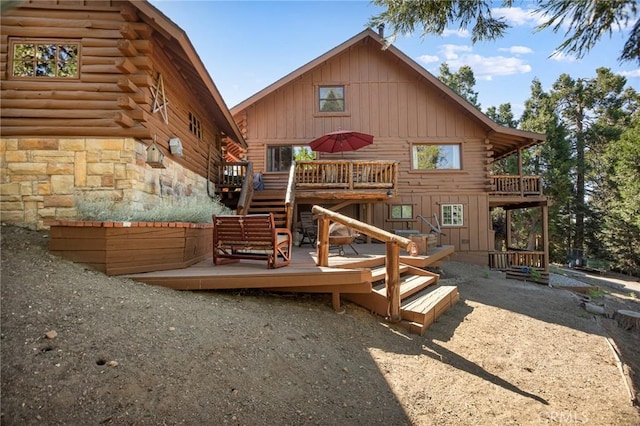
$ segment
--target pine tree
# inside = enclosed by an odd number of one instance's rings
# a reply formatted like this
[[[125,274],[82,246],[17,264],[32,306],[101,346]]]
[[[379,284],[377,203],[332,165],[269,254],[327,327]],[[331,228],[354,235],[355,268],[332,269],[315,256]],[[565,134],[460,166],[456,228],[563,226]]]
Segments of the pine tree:
[[[480,105],[478,102],[478,92],[474,90],[476,82],[473,71],[470,66],[466,65],[460,67],[458,71],[454,73],[451,72],[446,62],[443,62],[440,67],[438,78],[441,81],[477,108],[480,109]]]

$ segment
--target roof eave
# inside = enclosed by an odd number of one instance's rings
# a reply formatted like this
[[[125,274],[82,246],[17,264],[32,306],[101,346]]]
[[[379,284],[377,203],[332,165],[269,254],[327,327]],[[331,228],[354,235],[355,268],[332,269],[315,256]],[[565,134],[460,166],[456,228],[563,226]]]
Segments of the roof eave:
[[[369,29],[363,31],[313,60],[300,67],[288,74],[231,108],[232,115],[234,115],[247,108],[261,99],[292,81],[339,53],[369,36],[369,32],[374,33]]]
[[[130,1],[135,7],[152,20],[151,21],[157,25],[162,32],[175,39],[189,58],[195,69],[209,91],[212,97],[216,107],[224,118],[225,123],[218,123],[225,135],[247,148],[247,144],[240,131],[231,113],[207,70],[188,37],[186,33],[181,28],[154,6],[145,1]]]
[[[371,38],[402,61],[435,87],[453,100],[470,115],[480,122],[489,133],[499,133],[511,136],[517,139],[535,141],[531,144],[543,142],[546,137],[542,134],[504,127],[496,123],[465,99],[392,44],[388,45],[384,39],[371,29],[368,28],[327,52],[290,73],[233,107],[231,111],[234,116],[257,102],[266,96],[306,73],[312,69],[359,42],[367,38]]]

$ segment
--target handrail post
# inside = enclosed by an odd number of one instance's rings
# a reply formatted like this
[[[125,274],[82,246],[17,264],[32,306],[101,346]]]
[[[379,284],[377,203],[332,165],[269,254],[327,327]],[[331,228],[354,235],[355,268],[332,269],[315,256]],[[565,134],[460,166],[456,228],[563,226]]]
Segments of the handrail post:
[[[330,219],[326,216],[323,215],[318,218],[318,234],[316,242],[317,242],[317,258],[318,266],[329,267],[329,225]]]
[[[400,305],[400,283],[399,260],[399,245],[394,242],[386,242],[386,287],[388,308],[387,309],[388,320],[391,322],[401,322]]]
[[[250,206],[252,200],[254,188],[253,185],[253,166],[252,162],[244,162],[237,165],[243,172],[238,175],[242,176],[243,180],[241,188],[241,191],[236,208],[236,213],[242,215],[246,214]]]
[[[386,243],[386,278],[385,282],[387,293],[387,315],[390,322],[401,322],[400,303],[400,244],[413,256],[417,256],[418,252],[416,244],[409,239],[391,233],[316,205],[312,206],[312,212],[318,216],[317,259],[318,266],[329,266],[329,221],[333,220],[367,235],[375,237]],[[339,305],[339,294],[333,294],[334,307]]]
[[[523,197],[524,197],[524,178],[522,174],[519,175],[519,180],[520,196]]]
[[[290,168],[289,175],[285,197],[286,221],[286,228],[290,229],[293,224],[293,216],[292,214],[294,209],[295,195],[295,191],[296,173],[297,165],[294,160]]]
[[[537,191],[539,195],[543,195],[543,185],[542,176],[538,176],[538,183],[537,181],[538,187],[538,191]]]

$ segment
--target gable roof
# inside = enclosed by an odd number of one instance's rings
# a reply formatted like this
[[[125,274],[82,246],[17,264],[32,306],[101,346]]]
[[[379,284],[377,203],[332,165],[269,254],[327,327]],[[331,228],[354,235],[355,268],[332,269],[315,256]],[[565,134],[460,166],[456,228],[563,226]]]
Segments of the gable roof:
[[[380,45],[380,48],[397,57],[400,61],[413,70],[428,84],[441,92],[455,103],[463,113],[469,116],[485,128],[493,146],[494,158],[498,159],[508,156],[519,149],[524,148],[543,142],[547,137],[543,134],[515,129],[499,125],[413,60],[401,51],[392,45],[387,46],[385,40],[370,28],[365,30],[280,79],[230,109],[232,114],[236,114],[254,104],[270,94],[324,63],[334,57],[360,43],[365,43],[372,41]]]
[[[198,100],[212,115],[219,129],[228,137],[237,143],[246,148],[246,142],[243,137],[221,95],[184,30],[182,29],[146,0],[129,1],[140,13],[140,18],[154,29],[166,39],[165,49],[186,81],[192,88]]]

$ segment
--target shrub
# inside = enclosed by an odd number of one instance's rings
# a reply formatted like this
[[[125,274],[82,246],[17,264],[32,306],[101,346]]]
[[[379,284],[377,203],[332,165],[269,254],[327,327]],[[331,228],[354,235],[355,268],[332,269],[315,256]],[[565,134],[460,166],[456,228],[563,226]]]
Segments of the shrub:
[[[107,193],[82,193],[75,196],[75,204],[78,220],[95,221],[105,221],[120,222],[124,221],[139,222],[177,222],[210,223],[213,214],[231,214],[230,210],[220,202],[218,198],[212,198],[204,196],[194,196],[175,198],[162,198],[161,202],[142,209],[135,209],[130,205]]]

